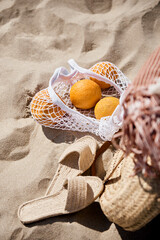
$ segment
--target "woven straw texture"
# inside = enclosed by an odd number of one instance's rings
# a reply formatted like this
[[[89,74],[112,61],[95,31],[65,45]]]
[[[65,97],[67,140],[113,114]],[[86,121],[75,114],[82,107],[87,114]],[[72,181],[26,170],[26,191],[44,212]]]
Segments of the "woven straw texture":
[[[74,178],[69,178],[63,188],[58,192],[52,195],[47,196],[35,199],[25,203],[20,206],[18,212],[18,216],[20,220],[24,223],[30,223],[41,220],[47,218],[65,214],[67,214],[79,211],[89,205],[100,195],[103,190],[103,183],[100,178],[91,176],[78,176]]]
[[[106,174],[106,180],[117,164],[119,162],[118,166],[109,179],[106,184],[104,193],[100,196],[100,204],[103,211],[109,220],[115,223],[120,226],[124,229],[130,231],[135,231],[143,227],[157,215],[160,213],[160,179],[158,179],[144,178],[142,174],[138,174],[134,175],[134,169],[133,156],[132,154],[125,158],[123,158],[123,152],[119,149],[114,156],[109,168]]]
[[[73,178],[79,175],[80,175],[88,169],[89,169],[92,164],[94,161],[96,153],[97,147],[98,149],[98,144],[96,140],[92,137],[90,136],[86,136],[81,138],[72,144],[68,146],[68,148],[64,150],[64,151],[60,157],[58,167],[56,172],[46,192],[46,195],[50,195],[55,193],[61,190],[65,181],[69,178]]]

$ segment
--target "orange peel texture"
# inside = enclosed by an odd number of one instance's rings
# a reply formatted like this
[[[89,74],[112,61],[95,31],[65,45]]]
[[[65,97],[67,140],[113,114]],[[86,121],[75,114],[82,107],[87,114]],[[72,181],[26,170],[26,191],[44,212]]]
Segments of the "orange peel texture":
[[[31,105],[31,111],[32,115],[35,120],[42,125],[47,126],[49,126],[57,124],[60,119],[64,116],[65,112],[61,110],[62,109],[58,106],[53,104],[53,103],[49,95],[48,89],[43,89],[36,94],[32,100]]]
[[[71,88],[70,91],[70,99],[73,105],[78,108],[83,109],[89,109],[95,106],[96,103],[100,100],[101,96],[101,89],[99,85],[93,81],[88,79],[78,80]]]
[[[118,73],[117,70],[113,64],[108,62],[102,62],[98,63],[91,67],[90,70],[96,73],[101,75],[102,76],[106,77],[110,80],[115,82],[116,81],[118,77]],[[90,79],[98,84],[99,84],[99,86],[103,89],[109,88],[110,86],[110,84],[104,82],[94,78],[90,78]]]
[[[119,104],[119,99],[114,97],[105,97],[99,101],[96,105],[94,109],[94,112],[96,119],[101,119],[102,117],[111,116],[115,109]]]

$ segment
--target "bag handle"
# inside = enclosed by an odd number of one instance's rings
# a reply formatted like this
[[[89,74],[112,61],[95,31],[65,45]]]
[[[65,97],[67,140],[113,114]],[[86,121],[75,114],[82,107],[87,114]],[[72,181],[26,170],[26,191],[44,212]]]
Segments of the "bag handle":
[[[75,69],[82,73],[87,75],[91,77],[93,77],[101,81],[108,83],[112,86],[118,91],[120,95],[124,92],[123,91],[117,84],[106,77],[105,77],[90,70],[83,68],[79,66],[78,65],[73,59],[69,59],[71,60],[68,60],[68,62],[73,72]],[[117,70],[119,69],[115,66],[117,69]]]
[[[91,174],[92,176],[96,176],[96,174],[95,163],[99,156],[105,152],[110,146],[112,143],[111,141],[107,141],[103,143],[101,147],[97,150],[95,160],[91,167]],[[104,178],[103,182],[105,185],[111,176],[112,176],[116,169],[124,158],[124,152],[121,157],[112,171],[113,172],[108,173],[110,174]]]
[[[111,145],[111,141],[107,141],[103,143],[101,147],[97,150],[95,158],[95,160],[92,165],[91,168],[91,174],[92,176],[96,176],[96,174],[95,163],[99,156],[105,152],[109,147]]]

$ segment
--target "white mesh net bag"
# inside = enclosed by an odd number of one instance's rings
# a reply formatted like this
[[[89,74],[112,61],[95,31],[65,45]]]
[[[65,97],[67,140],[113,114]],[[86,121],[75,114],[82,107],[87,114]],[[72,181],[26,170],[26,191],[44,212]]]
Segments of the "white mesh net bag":
[[[49,82],[49,87],[37,93],[32,100],[30,106],[32,115],[35,120],[42,125],[47,127],[59,129],[93,133],[100,137],[104,140],[111,140],[112,136],[116,132],[121,128],[122,122],[123,111],[121,105],[122,104],[118,105],[112,115],[112,116],[103,117],[99,120],[96,119],[94,115],[94,108],[87,110],[78,109],[71,103],[70,98],[70,90],[72,85],[76,82],[82,79],[93,79],[97,81],[101,82],[101,84],[108,84],[111,86],[105,89],[102,89],[102,98],[108,96],[113,96],[119,98],[121,103],[122,95],[127,86],[129,81],[125,76],[114,64],[107,62],[103,62],[96,64],[90,69],[85,69],[78,66],[73,59],[68,61],[71,69],[70,73],[65,67],[57,68],[54,73]]]

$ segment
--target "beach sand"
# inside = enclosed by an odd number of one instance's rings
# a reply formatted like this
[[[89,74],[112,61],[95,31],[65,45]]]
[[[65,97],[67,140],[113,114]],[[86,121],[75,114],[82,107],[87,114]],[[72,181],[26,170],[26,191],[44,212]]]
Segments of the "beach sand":
[[[35,93],[48,86],[49,80],[56,68],[62,66],[68,67],[67,61],[72,58],[81,66],[87,68],[100,61],[110,61],[120,68],[127,77],[132,80],[149,55],[159,46],[160,38],[160,5],[159,0],[101,0],[97,1],[91,0],[40,0],[29,1],[21,0],[0,0],[0,7],[0,114],[0,240],[86,240],[95,239],[104,240],[111,239],[115,240],[124,239],[151,239],[154,234],[159,240],[158,225],[160,219],[159,215],[145,227],[134,233],[128,232],[108,221],[101,210],[98,201],[81,211],[74,214],[47,219],[40,222],[24,226],[17,217],[17,209],[22,203],[37,197],[43,196],[56,170],[59,157],[66,147],[77,139],[87,134],[46,128],[39,125],[32,119],[29,109],[30,102]],[[110,157],[110,153],[106,156]]]

